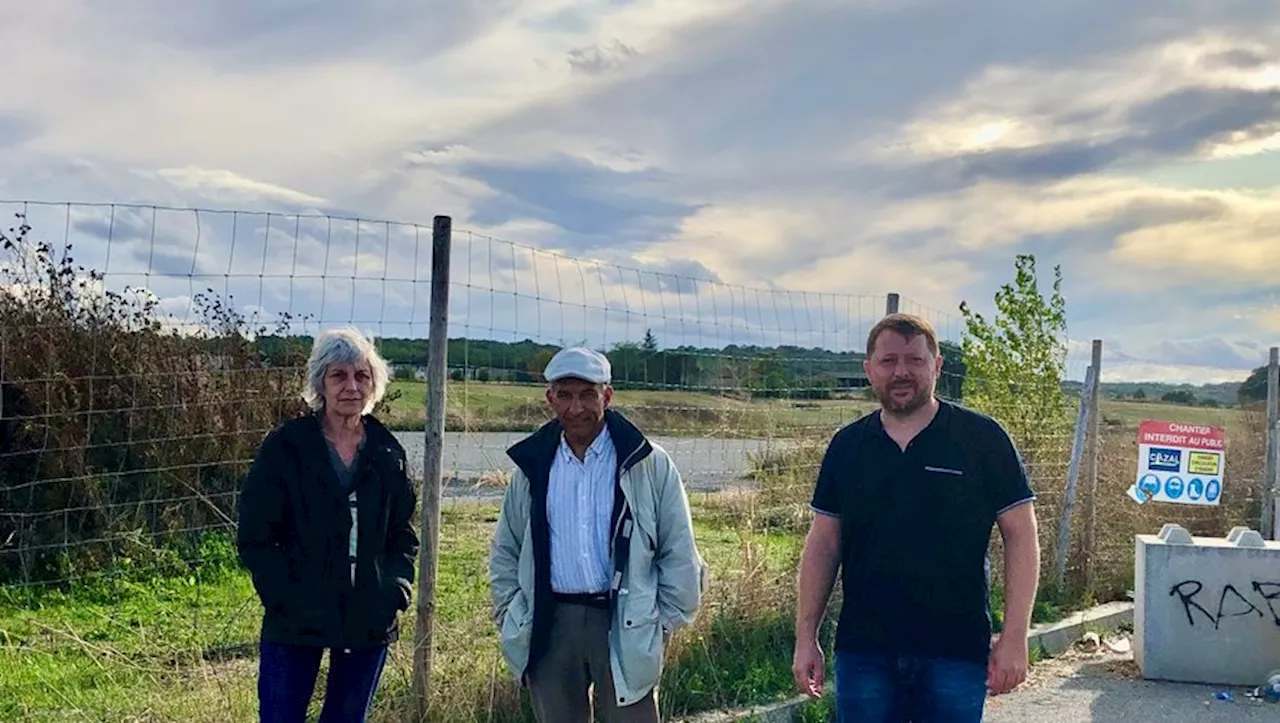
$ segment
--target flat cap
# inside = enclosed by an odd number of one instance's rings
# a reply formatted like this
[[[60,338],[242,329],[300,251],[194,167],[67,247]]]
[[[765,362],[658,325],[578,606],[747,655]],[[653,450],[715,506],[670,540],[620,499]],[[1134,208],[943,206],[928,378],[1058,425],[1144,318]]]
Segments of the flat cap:
[[[611,379],[611,365],[607,357],[600,353],[585,347],[570,347],[561,350],[550,360],[544,371],[544,376],[549,383],[564,378],[579,378],[596,384],[608,384]]]

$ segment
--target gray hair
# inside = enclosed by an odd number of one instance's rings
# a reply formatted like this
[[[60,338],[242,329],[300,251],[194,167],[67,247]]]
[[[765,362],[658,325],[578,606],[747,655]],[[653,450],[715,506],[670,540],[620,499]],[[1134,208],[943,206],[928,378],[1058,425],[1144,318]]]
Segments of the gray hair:
[[[324,406],[324,384],[326,375],[330,367],[337,364],[368,364],[373,377],[374,389],[362,413],[368,414],[384,396],[390,376],[388,366],[374,347],[370,339],[354,328],[348,327],[325,331],[316,338],[306,366],[306,374],[302,397],[313,411],[321,411]]]

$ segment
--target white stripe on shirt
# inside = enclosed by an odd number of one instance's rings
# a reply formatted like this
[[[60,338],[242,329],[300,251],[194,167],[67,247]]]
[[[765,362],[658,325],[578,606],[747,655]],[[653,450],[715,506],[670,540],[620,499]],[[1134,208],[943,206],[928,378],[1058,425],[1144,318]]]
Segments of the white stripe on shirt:
[[[587,450],[583,460],[578,459],[563,436],[552,464],[548,488],[547,513],[550,532],[551,581],[553,591],[563,593],[590,593],[603,592],[609,590],[610,574],[609,536],[613,506],[617,452],[605,427]]]

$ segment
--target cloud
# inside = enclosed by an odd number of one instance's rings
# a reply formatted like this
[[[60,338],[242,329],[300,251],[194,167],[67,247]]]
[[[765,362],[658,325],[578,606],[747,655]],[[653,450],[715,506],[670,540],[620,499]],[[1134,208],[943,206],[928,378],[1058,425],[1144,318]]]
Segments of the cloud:
[[[312,311],[328,320],[381,319],[385,328],[423,329],[431,216],[453,216],[459,320],[510,335],[633,337],[647,323],[691,339],[804,339],[843,344],[883,310],[883,293],[893,290],[955,332],[959,299],[987,308],[1015,253],[1036,253],[1042,270],[1063,264],[1073,336],[1123,339],[1144,369],[1243,367],[1252,351],[1241,344],[1280,333],[1273,306],[1277,202],[1273,151],[1280,148],[1280,9],[1253,2],[1169,0],[1155,19],[1144,3],[885,2],[669,0],[550,0],[420,4],[383,0],[358,10],[336,4],[194,0],[181,15],[157,12],[154,0],[109,7],[84,0],[51,0],[9,12],[0,41],[23,50],[24,64],[0,78],[0,197],[140,203],[144,210],[86,209],[32,208],[43,233],[76,242],[78,256],[124,275],[148,274],[160,299],[179,298],[212,283],[253,307]],[[150,206],[234,208],[234,215],[150,214]],[[350,216],[421,222],[422,227],[328,222]],[[1197,331],[1169,333],[1174,316]],[[1190,346],[1160,346],[1164,339],[1186,337]]]
[[[570,50],[567,56],[567,62],[574,70],[591,75],[595,75],[621,67],[628,59],[638,54],[635,49],[615,39],[610,45],[595,44]]]
[[[469,41],[513,11],[518,4],[509,0],[492,0],[481,4],[462,0],[438,0],[427,5],[406,0],[379,0],[356,7],[341,0],[313,0],[304,4],[279,0],[228,0],[190,3],[182,13],[165,12],[167,5],[159,0],[151,0],[124,6],[116,15],[117,27],[142,25],[150,35],[178,47],[194,47],[231,66],[252,66],[262,63],[308,65],[333,59],[364,56],[419,61],[425,56],[442,53]]]
[[[273,184],[254,180],[226,170],[187,167],[160,169],[155,174],[183,190],[197,190],[202,197],[232,204],[257,204],[263,202],[286,208],[313,209],[328,205],[323,199]]]
[[[492,196],[477,201],[471,219],[482,226],[502,224],[515,219],[534,219],[552,224],[565,232],[560,248],[581,250],[597,246],[620,246],[664,236],[679,223],[681,218],[694,212],[694,206],[666,201],[647,194],[646,187],[661,183],[664,174],[651,171],[616,171],[574,158],[558,157],[543,162],[516,166],[479,162],[461,164],[460,172],[481,182],[493,192]]]
[[[1228,338],[1217,334],[1193,338],[1174,338],[1148,342],[1104,341],[1102,358],[1103,378],[1105,382],[1139,382],[1160,381],[1172,383],[1208,383],[1239,382],[1246,378],[1255,367],[1265,365],[1269,351],[1266,347],[1255,340],[1244,338]],[[1069,376],[1082,381],[1091,354],[1090,341],[1074,340],[1068,345]]]
[[[35,123],[30,119],[18,114],[7,114],[0,111],[0,150],[19,145],[37,135],[39,131]]]

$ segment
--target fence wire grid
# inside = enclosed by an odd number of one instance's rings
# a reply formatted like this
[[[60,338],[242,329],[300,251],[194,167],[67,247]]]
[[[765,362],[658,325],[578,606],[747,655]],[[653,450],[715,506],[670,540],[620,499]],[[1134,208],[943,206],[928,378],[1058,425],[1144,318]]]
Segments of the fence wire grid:
[[[262,437],[280,421],[302,412],[301,378],[312,337],[322,329],[349,324],[374,337],[394,376],[376,413],[405,445],[414,477],[422,476],[432,227],[312,214],[206,210],[118,204],[0,202],[13,224],[0,260],[0,712],[5,720],[255,720],[256,638],[262,610],[235,555],[234,534],[238,486]],[[499,658],[488,602],[487,552],[497,506],[510,475],[505,448],[548,418],[539,373],[559,346],[582,343],[608,352],[614,369],[615,405],[671,453],[689,490],[700,545],[715,583],[697,624],[674,640],[660,698],[665,717],[757,702],[789,693],[791,632],[795,574],[820,454],[833,432],[876,407],[861,367],[866,334],[886,311],[886,294],[833,294],[745,286],[607,259],[576,258],[463,230],[452,233],[443,517],[429,720],[528,721],[528,705]],[[1258,515],[1263,429],[1256,414],[1232,409],[1197,411],[1229,428],[1228,493],[1219,508],[1157,509],[1118,502],[1136,471],[1136,420],[1155,410],[1105,401],[1096,491],[1082,480],[1070,531],[1070,579],[1090,582],[1097,595],[1122,596],[1132,578],[1132,535],[1174,520],[1213,535]],[[1072,446],[1075,397],[1064,424],[1023,426],[1013,434],[1034,479],[1046,571],[1054,558]],[[963,318],[901,297],[898,308],[927,317],[944,341],[941,396],[964,401]],[[414,620],[406,614],[375,704],[375,720],[396,720],[408,706]],[[1089,359],[1073,352],[1065,360],[1068,378],[1081,379]],[[1026,410],[988,408],[996,418],[1015,418]],[[999,544],[993,540],[993,567],[998,580]]]

